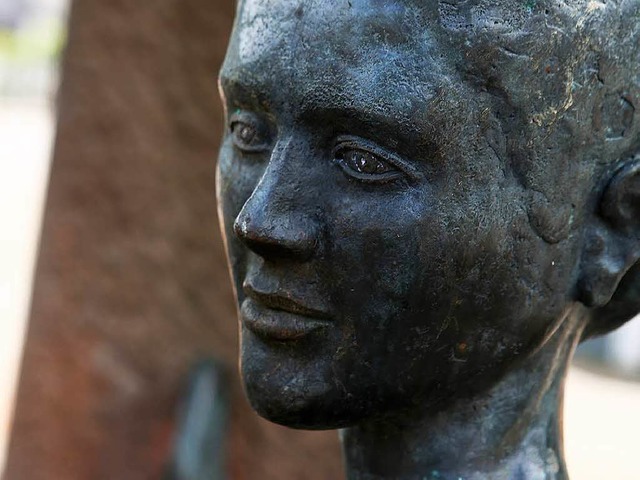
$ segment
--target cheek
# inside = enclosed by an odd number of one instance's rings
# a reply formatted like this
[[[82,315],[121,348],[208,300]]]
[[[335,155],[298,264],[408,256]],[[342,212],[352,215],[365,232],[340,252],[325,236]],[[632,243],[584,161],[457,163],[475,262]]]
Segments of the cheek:
[[[416,276],[419,270],[416,260],[421,244],[425,239],[421,237],[418,222],[423,220],[414,214],[414,204],[420,200],[406,196],[380,196],[363,194],[355,198],[351,197],[328,209],[328,236],[326,258],[334,270],[334,280],[346,286],[352,301],[365,299],[379,303],[403,301],[409,289],[415,286]]]
[[[527,353],[536,347],[548,329],[562,313],[566,300],[563,289],[551,290],[548,285],[552,278],[543,266],[552,262],[555,249],[542,240],[531,228],[527,214],[516,194],[510,195],[506,192],[501,195],[489,195],[469,209],[464,219],[450,217],[448,222],[459,234],[448,236],[446,230],[441,231],[444,237],[440,245],[445,265],[442,269],[444,290],[451,293],[449,297],[451,304],[445,323],[451,334],[452,350],[456,356],[477,364],[497,363]],[[559,284],[566,288],[569,278]]]
[[[361,196],[333,206],[328,232],[329,241],[323,264],[330,282],[333,303],[363,355],[385,355],[391,351],[407,351],[404,347],[408,340],[414,341],[417,335],[425,340],[425,330],[431,330],[433,323],[432,314],[437,315],[439,304],[447,302],[446,293],[440,291],[442,271],[438,271],[439,263],[432,260],[438,253],[436,246],[437,233],[431,227],[432,220],[429,211],[429,200],[426,192],[405,192],[401,195]]]
[[[378,362],[382,359],[394,368],[395,362],[388,362],[391,357],[419,371],[426,368],[450,378],[456,377],[455,371],[471,371],[478,365],[503,361],[525,352],[543,333],[555,316],[540,314],[531,299],[542,279],[532,273],[531,261],[546,256],[547,247],[530,229],[525,211],[509,196],[491,196],[474,203],[434,202],[426,192],[396,196],[350,199],[332,212],[329,230],[332,241],[326,253],[327,263],[333,268],[332,279],[333,297],[350,331],[358,355],[370,362]]]
[[[216,176],[216,191],[219,208],[225,227],[232,225],[237,215],[257,184],[264,169],[262,162],[257,159],[253,161],[249,159],[238,159],[231,145],[231,141],[227,137],[222,146],[219,155]]]

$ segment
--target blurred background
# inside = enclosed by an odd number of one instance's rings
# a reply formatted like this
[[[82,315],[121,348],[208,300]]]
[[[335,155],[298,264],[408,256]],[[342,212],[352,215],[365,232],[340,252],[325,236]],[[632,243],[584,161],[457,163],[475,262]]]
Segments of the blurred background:
[[[58,83],[59,60],[66,30],[67,0],[1,0],[0,5],[0,161],[0,223],[0,322],[0,472],[5,460],[7,441],[32,287],[32,280],[40,229],[41,217],[48,174],[55,121],[53,104]]]
[[[175,463],[182,451],[201,448],[180,441],[188,424],[183,406],[215,399],[215,392],[193,397],[193,381],[204,360],[214,361],[227,376],[221,383],[229,405],[224,443],[224,468],[231,479],[335,479],[342,475],[336,436],[331,432],[295,432],[259,420],[245,405],[235,373],[236,341],[234,314],[216,222],[213,172],[221,121],[215,78],[230,30],[234,5],[230,0],[157,0],[151,3],[132,0],[0,0],[0,386],[0,475],[4,480],[180,478]],[[565,443],[570,472],[575,480],[640,479],[640,407],[640,323],[637,319],[610,336],[583,344],[568,380],[565,405]]]

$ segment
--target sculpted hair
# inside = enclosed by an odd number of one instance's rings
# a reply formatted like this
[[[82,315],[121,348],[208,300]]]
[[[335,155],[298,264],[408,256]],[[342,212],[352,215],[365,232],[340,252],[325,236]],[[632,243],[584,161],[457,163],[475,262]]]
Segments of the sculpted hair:
[[[583,235],[593,216],[604,222],[609,221],[599,207],[607,186],[617,171],[640,157],[640,0],[542,0],[532,2],[480,0],[476,2],[439,2],[440,23],[452,40],[468,50],[461,62],[466,81],[480,94],[490,97],[497,113],[494,138],[506,138],[498,154],[503,156],[522,187],[531,227],[545,241],[551,244],[561,242],[572,236]],[[640,263],[627,270],[609,304],[590,310],[591,319],[583,338],[606,333],[622,325],[640,312]],[[636,229],[636,244],[640,246],[640,224]],[[538,149],[523,149],[522,145],[543,145]]]

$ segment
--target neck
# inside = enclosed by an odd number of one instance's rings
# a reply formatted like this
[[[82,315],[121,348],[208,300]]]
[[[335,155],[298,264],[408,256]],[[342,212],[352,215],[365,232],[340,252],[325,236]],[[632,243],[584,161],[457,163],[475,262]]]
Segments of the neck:
[[[564,381],[569,362],[579,341],[582,323],[576,315],[565,319],[540,349],[503,377],[498,384],[470,398],[458,401],[445,410],[434,413],[411,411],[390,419],[370,421],[342,431],[341,435],[346,462],[348,480],[372,480],[385,479],[404,480],[421,479],[430,480],[528,479],[563,480],[568,478],[562,450],[562,404]]]

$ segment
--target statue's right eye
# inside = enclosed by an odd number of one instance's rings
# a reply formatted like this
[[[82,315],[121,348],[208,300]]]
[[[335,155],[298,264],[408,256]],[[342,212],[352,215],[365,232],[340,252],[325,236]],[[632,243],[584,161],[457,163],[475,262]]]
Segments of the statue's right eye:
[[[242,113],[232,115],[230,123],[230,132],[233,143],[238,149],[244,152],[262,152],[269,149],[270,141],[269,131],[258,118],[253,115]]]

